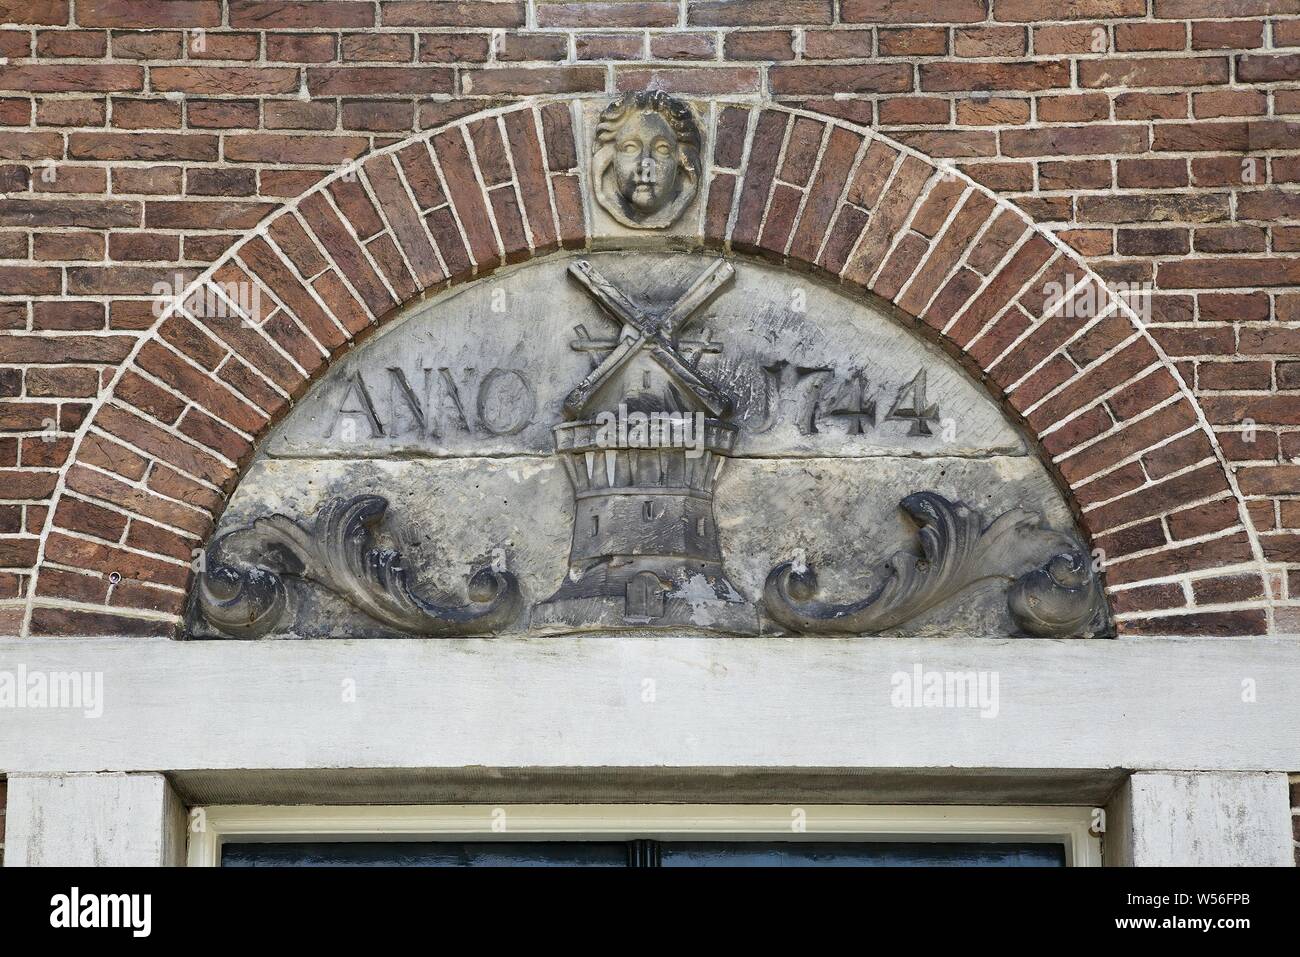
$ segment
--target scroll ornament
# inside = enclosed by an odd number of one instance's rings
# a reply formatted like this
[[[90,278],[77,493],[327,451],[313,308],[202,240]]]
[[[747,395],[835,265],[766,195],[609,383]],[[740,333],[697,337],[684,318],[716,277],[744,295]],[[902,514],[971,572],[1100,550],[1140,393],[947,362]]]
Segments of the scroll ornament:
[[[388,500],[375,494],[329,500],[320,510],[310,528],[278,513],[259,518],[249,526],[224,535],[211,547],[206,571],[200,575],[197,592],[200,613],[219,631],[237,638],[260,638],[284,622],[290,599],[285,577],[299,577],[324,587],[374,619],[404,633],[426,637],[487,636],[514,620],[521,607],[522,595],[515,575],[489,566],[477,569],[468,581],[468,604],[453,607],[436,603],[412,591],[399,551],[374,547],[374,532],[386,513]]]
[[[773,569],[765,582],[764,599],[768,615],[793,631],[807,633],[874,634],[902,625],[981,581],[1000,578],[1011,583],[1007,593],[1008,609],[1022,637],[1079,637],[1095,635],[1105,630],[1106,618],[1100,584],[1087,557],[1073,540],[1043,527],[1039,515],[1020,509],[1009,510],[985,527],[980,512],[930,491],[904,497],[900,506],[917,521],[921,555],[898,551],[883,564],[880,586],[862,600],[841,604],[817,600],[817,577],[813,568],[786,562]],[[1018,577],[1007,569],[1024,566],[1025,554],[1049,555],[1042,566]]]

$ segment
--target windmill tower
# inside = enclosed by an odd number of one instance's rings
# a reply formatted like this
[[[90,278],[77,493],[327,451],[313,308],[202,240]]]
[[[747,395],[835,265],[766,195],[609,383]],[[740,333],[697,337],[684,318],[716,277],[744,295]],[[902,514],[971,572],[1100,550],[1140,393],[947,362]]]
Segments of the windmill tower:
[[[757,631],[757,613],[724,573],[713,504],[715,486],[736,440],[737,427],[727,420],[733,403],[697,366],[700,355],[721,349],[707,340],[681,340],[678,334],[694,312],[735,275],[726,261],[715,261],[669,308],[651,312],[604,279],[585,259],[570,266],[571,273],[621,329],[616,339],[579,341],[574,347],[607,353],[586,379],[571,391],[563,404],[567,421],[554,428],[556,448],[570,478],[575,496],[575,519],[567,575],[556,593],[532,609],[534,627],[680,627],[741,632]]]

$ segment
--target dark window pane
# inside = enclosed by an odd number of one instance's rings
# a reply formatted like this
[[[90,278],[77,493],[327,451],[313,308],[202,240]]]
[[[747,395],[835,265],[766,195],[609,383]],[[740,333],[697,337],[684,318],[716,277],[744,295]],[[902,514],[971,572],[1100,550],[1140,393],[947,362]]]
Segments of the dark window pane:
[[[1064,845],[1049,843],[1012,843],[770,842],[714,842],[664,842],[660,848],[662,867],[714,866],[858,866],[881,867],[954,866],[1033,866],[1064,867]]]
[[[566,841],[226,843],[222,849],[222,867],[256,867],[393,866],[406,867],[522,867],[545,866],[620,867],[633,866],[697,867],[832,866],[855,867],[956,866],[1064,867],[1064,846],[1056,843],[711,841],[707,842],[664,842],[640,840],[627,842]]]
[[[285,866],[308,867],[340,866],[459,867],[521,867],[546,866],[627,867],[629,846],[623,842],[589,842],[585,841],[535,842],[356,842],[302,843],[227,843],[222,846],[222,867],[264,867]]]

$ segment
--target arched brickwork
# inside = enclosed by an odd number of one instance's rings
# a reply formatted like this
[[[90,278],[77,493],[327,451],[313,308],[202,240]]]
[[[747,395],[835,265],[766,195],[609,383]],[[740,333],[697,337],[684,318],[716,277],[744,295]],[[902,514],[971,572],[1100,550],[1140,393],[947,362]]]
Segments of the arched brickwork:
[[[1260,549],[1214,437],[1178,373],[1126,305],[1113,297],[1075,254],[1013,207],[971,181],[872,131],[832,117],[792,109],[721,104],[712,117],[709,167],[695,235],[672,240],[759,257],[834,279],[850,294],[880,296],[978,375],[1039,441],[1097,548],[1105,551],[1107,586],[1123,632],[1141,634],[1260,634],[1269,628],[1269,608],[1234,605],[1210,584],[1264,572]],[[260,304],[245,320],[214,317],[210,305],[166,312],[136,348],[87,417],[59,479],[24,623],[25,635],[170,634],[185,599],[193,550],[201,546],[260,437],[336,356],[416,299],[512,263],[564,249],[618,243],[590,228],[571,102],[561,99],[479,113],[377,152],[316,185],[230,249],[192,287],[256,288]],[[1047,289],[1052,282],[1074,290],[1053,306]],[[1102,308],[1076,310],[1089,297]]]

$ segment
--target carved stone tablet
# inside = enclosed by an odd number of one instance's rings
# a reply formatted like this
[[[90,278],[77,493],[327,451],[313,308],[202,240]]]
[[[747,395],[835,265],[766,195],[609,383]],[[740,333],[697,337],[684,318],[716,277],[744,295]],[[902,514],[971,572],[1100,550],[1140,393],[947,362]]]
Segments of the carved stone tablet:
[[[665,629],[711,633],[892,634],[1065,636],[1105,634],[1109,628],[1099,584],[1052,478],[996,404],[947,357],[878,309],[772,267],[691,254],[600,253],[528,264],[417,307],[338,363],[275,430],[234,495],[211,547],[189,621],[194,637],[431,637]]]

